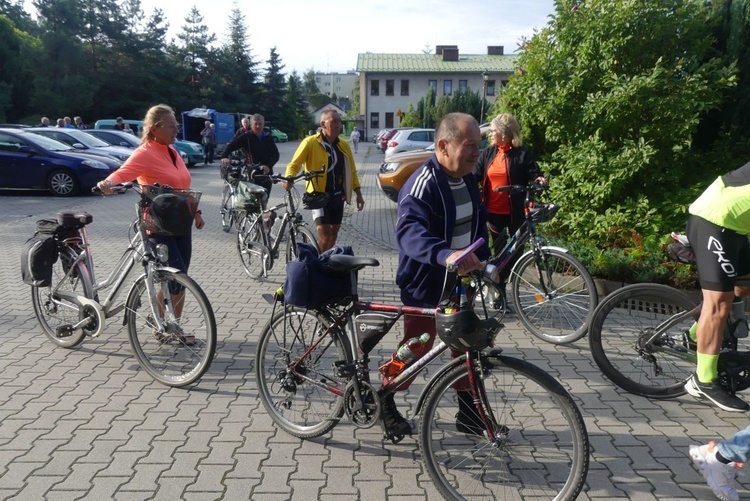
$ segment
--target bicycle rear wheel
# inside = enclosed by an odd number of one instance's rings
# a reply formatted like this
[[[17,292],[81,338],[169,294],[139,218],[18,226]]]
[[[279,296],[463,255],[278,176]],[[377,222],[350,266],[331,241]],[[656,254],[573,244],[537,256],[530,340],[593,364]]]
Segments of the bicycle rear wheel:
[[[229,232],[235,223],[236,214],[232,194],[231,186],[226,182],[224,182],[221,207],[220,211],[221,217],[222,228],[224,232]]]
[[[556,344],[566,344],[576,341],[585,336],[598,299],[595,283],[587,270],[579,261],[569,254],[552,248],[542,248],[539,257],[532,251],[523,256],[513,269],[511,279],[514,305],[519,318],[529,332],[543,340]]]
[[[298,255],[296,243],[301,242],[311,244],[318,250],[319,250],[316,238],[311,231],[301,224],[293,228],[293,237],[288,239],[286,251],[286,262],[297,260]]]
[[[500,355],[486,355],[481,358],[482,375],[477,379],[484,390],[487,400],[481,403],[484,411],[493,415],[498,426],[496,442],[492,443],[485,435],[461,432],[456,428],[459,406],[456,391],[451,387],[468,376],[465,364],[459,365],[445,374],[432,386],[421,415],[420,446],[429,475],[445,499],[537,499],[574,500],[583,488],[588,469],[590,446],[583,418],[571,396],[555,379],[540,369],[522,360]]]
[[[659,326],[669,319],[694,309],[696,304],[683,292],[661,284],[635,284],[620,289],[609,295],[595,310],[589,332],[589,344],[595,361],[604,374],[616,385],[631,393],[657,399],[673,398],[685,394],[684,383],[694,373],[697,356],[694,344],[689,341],[687,333],[695,319],[688,315],[670,328],[665,328],[654,338]]]
[[[286,311],[280,311],[268,322],[260,336],[256,357],[256,379],[262,403],[274,422],[288,433],[299,438],[312,438],[325,434],[336,426],[344,412],[343,393],[348,380],[336,374],[335,362],[347,362],[347,340],[337,328],[325,333],[330,323],[314,311],[286,307]]]
[[[237,237],[237,249],[243,268],[247,275],[253,278],[266,277],[270,268],[272,267],[273,261],[270,250],[263,242],[262,230],[260,226],[262,223],[260,214],[255,213],[251,213],[242,217],[238,224],[239,229]]]
[[[161,304],[156,308],[166,329],[162,334],[157,332],[146,284],[147,276],[143,275],[137,279],[126,301],[126,323],[133,351],[143,369],[155,379],[168,386],[181,387],[194,383],[209,369],[216,350],[216,323],[213,311],[205,294],[193,279],[183,273],[157,269],[154,273],[154,286],[157,293],[173,303],[167,309]]]
[[[72,348],[82,343],[86,336],[83,329],[71,330],[71,326],[79,322],[82,318],[79,308],[75,303],[59,298],[58,291],[71,293],[89,298],[93,297],[93,288],[90,282],[88,271],[82,263],[77,263],[71,271],[71,263],[75,262],[75,255],[69,251],[62,251],[53,267],[52,281],[49,287],[31,286],[31,292],[33,309],[41,327],[49,339],[58,346],[64,348]]]

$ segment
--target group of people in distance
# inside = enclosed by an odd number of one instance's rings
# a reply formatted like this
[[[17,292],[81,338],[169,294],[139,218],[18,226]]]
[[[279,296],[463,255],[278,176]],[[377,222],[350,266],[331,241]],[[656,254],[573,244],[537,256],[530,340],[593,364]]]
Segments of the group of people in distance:
[[[451,113],[440,119],[435,132],[435,154],[412,175],[400,191],[396,229],[399,257],[396,279],[404,305],[436,308],[448,292],[445,285],[452,283],[446,265],[464,248],[481,237],[489,242],[458,264],[458,275],[482,268],[487,257],[499,251],[505,232],[514,232],[523,222],[523,198],[499,189],[508,185],[544,184],[548,183],[530,150],[523,147],[519,124],[513,116],[504,113],[491,120],[488,147],[480,149],[482,139],[477,121],[469,114]],[[686,383],[688,393],[728,411],[747,411],[750,406],[737,396],[729,393],[718,383],[717,364],[724,328],[735,296],[748,295],[750,289],[735,286],[737,277],[750,274],[750,163],[719,178],[690,207],[688,235],[697,257],[698,270],[704,301],[697,329],[692,329],[691,342],[697,342],[698,361],[695,374]],[[315,171],[325,168],[325,174],[307,183],[306,190],[329,193],[329,202],[313,213],[321,253],[336,245],[346,205],[354,203],[360,212],[365,206],[351,145],[340,137],[342,120],[334,109],[322,113],[319,132],[303,139],[285,170],[286,177],[296,175],[300,170]],[[98,185],[107,194],[112,184],[135,179],[142,184],[167,184],[177,189],[190,189],[192,176],[173,146],[179,128],[173,110],[165,105],[151,107],[144,118],[141,145],[121,167]],[[736,476],[750,449],[750,426],[728,440],[690,448],[690,453],[716,495],[723,500],[738,500]],[[241,149],[250,161],[261,164],[264,175],[272,173],[280,155],[275,143],[264,129],[264,118],[257,114],[243,120],[243,127],[223,151],[222,162],[226,163],[233,152]],[[191,258],[191,235],[153,238],[169,247],[169,264],[187,273]],[[463,433],[482,433],[470,393],[457,387],[459,408],[455,426]],[[397,435],[412,434],[411,425],[398,411],[392,394],[384,400],[381,419],[384,430]],[[436,334],[434,319],[405,315],[403,343],[426,332],[430,334],[429,351]],[[197,230],[205,226],[200,209],[194,215]],[[207,122],[202,137],[210,136],[213,124]],[[349,138],[356,152],[359,139],[353,134]],[[284,189],[291,189],[291,183],[283,183]],[[501,286],[509,276],[500,276]]]
[[[72,120],[69,116],[65,116],[65,117],[57,119],[55,127],[62,128],[74,128],[83,130],[89,128],[83,121],[80,116],[75,116]],[[40,120],[40,123],[35,126],[39,127],[50,127],[50,119],[44,115]]]

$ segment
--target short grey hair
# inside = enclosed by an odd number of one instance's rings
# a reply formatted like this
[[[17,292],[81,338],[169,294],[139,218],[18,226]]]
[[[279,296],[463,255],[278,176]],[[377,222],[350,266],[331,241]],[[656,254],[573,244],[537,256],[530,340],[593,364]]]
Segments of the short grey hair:
[[[472,116],[465,113],[454,112],[446,115],[439,121],[436,127],[435,138],[435,143],[442,139],[448,142],[456,140],[460,133],[459,124],[463,122],[472,122],[478,126],[476,119]]]

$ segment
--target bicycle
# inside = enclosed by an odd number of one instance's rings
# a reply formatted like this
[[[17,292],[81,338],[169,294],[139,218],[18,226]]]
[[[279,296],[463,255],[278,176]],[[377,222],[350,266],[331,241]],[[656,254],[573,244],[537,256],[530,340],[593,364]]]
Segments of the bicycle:
[[[137,217],[131,227],[133,235],[129,237],[129,244],[118,263],[104,281],[97,281],[87,228],[94,216],[86,212],[60,212],[55,220],[41,221],[52,226],[57,245],[58,258],[53,267],[52,282],[48,287],[32,286],[32,303],[36,317],[48,338],[61,348],[75,348],[87,338],[96,338],[104,331],[107,321],[124,311],[123,325],[127,327],[130,342],[135,356],[142,368],[156,380],[168,386],[180,387],[195,383],[209,368],[216,349],[216,324],[212,308],[204,292],[193,279],[176,269],[167,266],[167,248],[160,243],[153,248],[148,242],[147,226],[155,230],[159,220],[150,218],[148,209],[154,196],[164,196],[164,190],[125,183],[111,187],[114,192],[124,193],[131,188],[141,195],[136,205]],[[124,303],[116,302],[129,274],[138,262],[143,266],[143,273],[135,278]],[[197,207],[200,192],[180,193]],[[111,288],[104,301],[100,301],[100,293]]]
[[[222,200],[220,208],[220,213],[222,228],[225,232],[229,232],[239,221],[239,212],[235,207],[239,183],[249,181],[251,177],[251,173],[258,171],[262,165],[258,164],[249,164],[242,158],[233,155],[230,159],[228,166],[220,165],[220,174],[223,181]]]
[[[689,329],[699,316],[703,303],[684,292],[663,284],[645,283],[626,286],[608,295],[595,310],[590,327],[589,342],[595,362],[606,377],[619,387],[631,393],[655,399],[666,399],[678,397],[686,393],[685,384],[695,371],[697,360],[697,347],[688,334]],[[731,327],[727,322],[718,363],[719,383],[732,395],[750,387],[750,351],[739,352],[739,343]],[[739,279],[737,285],[750,285],[749,279]],[[679,261],[695,264],[694,258]]]
[[[312,309],[288,305],[278,296],[265,298],[274,304],[274,313],[259,337],[256,359],[256,373],[261,401],[274,422],[289,434],[304,439],[321,436],[336,426],[345,415],[356,428],[370,428],[379,422],[383,399],[451,348],[459,348],[461,353],[437,370],[419,397],[415,414],[420,414],[419,443],[428,474],[442,495],[453,500],[476,496],[518,500],[519,494],[537,499],[574,500],[581,491],[587,474],[590,448],[584,421],[572,397],[555,378],[528,362],[502,354],[501,348],[485,352],[502,326],[496,318],[481,320],[472,310],[433,309],[360,301],[356,293],[356,271],[379,264],[375,258],[335,255],[328,261],[335,271],[351,274],[352,294]],[[377,390],[370,382],[368,353],[390,330],[403,313],[436,318],[440,343]],[[477,413],[470,417],[476,424],[472,432],[459,432],[456,425],[459,406],[454,386],[468,381]],[[386,438],[397,444],[403,438],[386,430]],[[468,320],[467,325],[454,324],[452,319]]]
[[[297,242],[309,243],[318,249],[317,239],[307,227],[302,215],[298,211],[300,197],[296,187],[292,186],[290,190],[285,190],[283,202],[271,208],[263,208],[257,204],[241,209],[238,223],[237,250],[244,270],[252,278],[267,278],[269,270],[273,268],[275,261],[279,259],[279,248],[282,242],[286,240],[285,261],[288,262],[297,258]],[[301,179],[309,180],[321,174],[319,170],[316,172],[303,172],[295,176],[265,175],[256,177],[268,177],[275,184],[282,181],[292,182]],[[278,231],[274,236],[271,231],[274,226],[277,211],[285,208]]]
[[[598,302],[598,295],[594,281],[584,265],[569,253],[567,249],[557,246],[550,246],[536,233],[536,225],[551,220],[559,210],[559,206],[553,203],[538,203],[537,196],[547,189],[543,186],[536,184],[529,186],[514,185],[503,187],[501,191],[526,193],[523,225],[513,234],[509,236],[502,250],[487,261],[501,270],[507,268],[514,258],[523,253],[513,266],[508,279],[515,309],[522,323],[530,333],[545,341],[556,344],[565,344],[574,342],[585,336],[594,310]],[[503,318],[506,312],[506,298],[492,279],[480,277],[468,280],[463,285],[471,299],[471,303],[481,316]],[[531,248],[524,253],[527,243]]]

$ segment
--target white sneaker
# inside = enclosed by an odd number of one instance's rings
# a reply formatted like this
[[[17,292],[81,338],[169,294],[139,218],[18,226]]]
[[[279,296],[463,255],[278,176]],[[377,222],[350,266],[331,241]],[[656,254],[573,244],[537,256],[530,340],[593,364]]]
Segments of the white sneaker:
[[[715,442],[711,441],[709,444],[700,446],[691,445],[689,449],[693,461],[700,469],[709,486],[717,497],[723,501],[739,501],[738,488],[736,481],[736,477],[744,463],[734,462],[725,464],[717,460]]]

